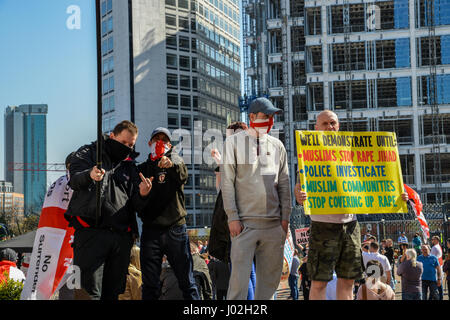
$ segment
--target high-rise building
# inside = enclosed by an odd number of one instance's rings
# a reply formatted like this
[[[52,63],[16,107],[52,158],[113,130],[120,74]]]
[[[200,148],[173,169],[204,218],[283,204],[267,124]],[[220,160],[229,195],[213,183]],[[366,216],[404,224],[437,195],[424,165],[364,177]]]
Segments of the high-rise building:
[[[9,225],[21,221],[24,217],[24,194],[15,193],[12,183],[4,181],[0,181],[0,214],[1,220],[5,221]]]
[[[397,133],[402,171],[405,183],[411,186],[421,194],[423,203],[447,203],[450,192],[450,126],[450,88],[447,84],[450,79],[450,0],[401,0],[379,1],[323,0],[268,0],[263,2],[250,0],[244,0],[243,12],[244,20],[244,34],[255,33],[255,41],[250,37],[246,42],[255,43],[257,50],[245,57],[247,94],[269,94],[275,103],[284,102],[285,118],[280,123],[285,124],[287,148],[291,149],[290,166],[296,170],[294,129],[313,129],[316,117],[321,110],[327,109],[334,110],[340,118],[341,130],[356,131],[389,131]],[[298,71],[291,60],[295,60],[295,56],[299,56],[301,62],[297,63]],[[300,12],[301,20],[295,17]],[[298,91],[295,83],[301,84]],[[276,49],[274,55],[273,42]]]
[[[104,0],[101,9],[102,35],[103,105],[103,132],[111,131],[117,122],[127,119],[136,123],[140,129],[136,149],[140,153],[139,161],[146,160],[148,153],[148,141],[153,130],[161,125],[167,127],[172,131],[178,129],[188,130],[192,147],[190,149],[189,180],[185,188],[189,227],[201,227],[210,225],[216,196],[214,167],[202,161],[204,147],[211,142],[202,141],[203,133],[209,129],[219,129],[225,137],[225,130],[230,121],[239,120],[238,99],[240,95],[240,13],[238,0],[152,0],[140,1]],[[184,159],[189,152],[183,149]],[[189,137],[183,137],[185,143]]]
[[[244,69],[244,91],[249,101],[255,97],[266,96],[270,98],[275,106],[283,110],[283,112],[275,116],[274,130],[279,130],[279,137],[284,143],[288,155],[292,189],[295,184],[297,167],[294,130],[301,128],[307,121],[306,94],[305,43],[304,0],[269,0],[265,1],[249,0],[242,0],[243,9]]]
[[[47,176],[45,171],[14,170],[17,164],[25,164],[30,165],[43,164],[47,163],[47,154],[46,117],[48,110],[48,105],[34,105],[7,106],[4,117],[5,121],[4,131],[5,143],[4,155],[5,180],[12,183],[14,188],[14,192],[19,193],[24,195],[25,209],[25,214],[34,213],[40,213],[47,187]]]

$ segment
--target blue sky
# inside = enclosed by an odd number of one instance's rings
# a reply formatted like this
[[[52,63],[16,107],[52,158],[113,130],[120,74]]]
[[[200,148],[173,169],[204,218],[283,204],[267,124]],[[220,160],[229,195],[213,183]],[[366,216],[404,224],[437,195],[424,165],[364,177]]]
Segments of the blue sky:
[[[96,140],[97,91],[96,86],[95,0],[0,0],[0,110],[2,114],[0,124],[0,180],[4,180],[4,113],[7,106],[26,104],[48,104],[49,110],[47,118],[47,163],[63,163],[67,154],[84,144]],[[67,8],[72,5],[80,7],[81,19],[80,29],[71,30],[66,26],[66,22],[72,14],[67,13]],[[48,173],[48,184],[59,177],[62,173]]]

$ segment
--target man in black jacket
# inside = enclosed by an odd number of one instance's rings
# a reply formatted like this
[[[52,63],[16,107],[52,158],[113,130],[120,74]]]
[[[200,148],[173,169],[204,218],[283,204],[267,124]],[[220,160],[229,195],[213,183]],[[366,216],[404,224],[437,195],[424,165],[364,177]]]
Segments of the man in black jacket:
[[[70,186],[74,191],[73,195],[66,213],[66,217],[75,229],[73,246],[74,252],[74,265],[79,267],[81,272],[81,286],[93,300],[117,300],[119,294],[124,292],[131,248],[138,234],[136,217],[135,213],[147,204],[149,194],[152,187],[152,178],[146,178],[138,171],[134,160],[138,154],[134,152],[134,147],[138,134],[138,129],[134,124],[128,121],[121,121],[109,136],[104,136],[102,155],[102,170],[96,168],[96,158],[97,142],[83,146],[70,158]],[[96,182],[101,183],[101,207],[100,216],[96,218]]]
[[[150,152],[148,160],[138,166],[139,170],[147,177],[154,177],[155,182],[149,196],[149,201],[145,209],[137,212],[143,223],[141,239],[141,245],[142,295],[142,300],[158,300],[161,290],[160,279],[162,259],[165,254],[176,276],[185,300],[198,300],[199,296],[193,275],[193,261],[190,249],[185,218],[187,214],[185,207],[184,185],[188,178],[188,172],[182,158],[172,150],[170,130],[164,128],[158,128],[153,131],[149,142]]]

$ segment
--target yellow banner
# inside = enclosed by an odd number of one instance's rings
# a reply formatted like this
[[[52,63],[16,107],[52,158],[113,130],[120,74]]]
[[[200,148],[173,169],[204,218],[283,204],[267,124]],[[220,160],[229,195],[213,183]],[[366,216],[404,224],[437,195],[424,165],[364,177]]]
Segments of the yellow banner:
[[[304,203],[305,214],[347,214],[390,213],[404,213],[408,212],[406,203],[401,198],[404,188],[395,132],[339,132],[317,131],[296,131],[296,138],[299,169],[298,173],[303,192],[307,192],[307,199]]]

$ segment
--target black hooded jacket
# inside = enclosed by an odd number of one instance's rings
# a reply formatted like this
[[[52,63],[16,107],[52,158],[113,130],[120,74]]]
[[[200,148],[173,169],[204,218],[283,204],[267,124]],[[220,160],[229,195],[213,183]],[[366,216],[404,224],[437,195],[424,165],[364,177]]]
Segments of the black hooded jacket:
[[[173,167],[166,169],[158,168],[159,159],[154,161],[149,158],[143,163],[138,166],[139,171],[147,178],[154,177],[152,184],[152,190],[150,191],[148,205],[142,210],[137,213],[145,226],[151,226],[160,229],[164,229],[169,228],[175,225],[181,225],[186,223],[185,218],[187,214],[185,207],[185,203],[184,186],[188,178],[188,173],[187,168],[182,158],[171,150],[165,154],[173,163]]]
[[[102,158],[102,167],[106,172],[101,187],[101,214],[98,226],[95,225],[96,219],[96,185],[90,176],[90,172],[96,164],[96,142],[83,146],[71,157],[70,166],[70,178],[69,185],[74,191],[65,216],[75,228],[79,227],[79,221],[75,217],[79,217],[91,227],[95,227],[111,229],[119,231],[133,231],[133,233],[138,234],[136,216],[136,212],[142,209],[147,203],[148,197],[141,197],[139,193],[139,185],[141,181],[136,165],[135,159],[139,154],[134,152],[130,155],[130,159],[118,162],[114,162],[109,154],[110,152],[105,142],[109,137],[104,135]]]

